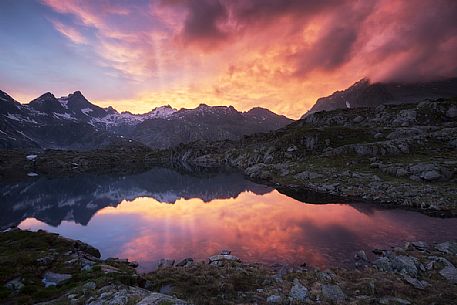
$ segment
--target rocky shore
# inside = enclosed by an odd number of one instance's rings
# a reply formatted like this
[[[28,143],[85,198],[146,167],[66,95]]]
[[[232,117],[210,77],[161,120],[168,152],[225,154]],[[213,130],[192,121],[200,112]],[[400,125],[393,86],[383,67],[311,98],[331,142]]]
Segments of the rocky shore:
[[[248,136],[239,141],[195,142],[164,150],[155,150],[132,142],[130,146],[110,147],[100,150],[80,152],[74,151],[46,151],[37,153],[0,151],[0,178],[8,179],[12,176],[43,175],[71,175],[86,172],[122,172],[143,171],[155,165],[223,168],[230,167],[241,171],[250,179],[271,185],[288,193],[295,194],[305,193],[309,191],[337,196],[344,201],[358,200],[375,202],[392,206],[418,209],[424,212],[440,216],[457,216],[457,99],[442,99],[414,104],[382,105],[375,108],[360,108],[317,112],[274,132]]]
[[[114,304],[118,305],[179,304],[334,304],[453,304],[457,297],[457,242],[449,241],[430,245],[420,241],[408,242],[402,247],[386,249],[363,249],[353,255],[354,268],[333,268],[322,270],[308,266],[266,265],[243,262],[227,250],[213,256],[206,261],[195,261],[189,258],[176,262],[171,259],[163,259],[158,264],[157,270],[142,275],[136,271],[137,263],[117,258],[101,259],[99,251],[87,244],[42,231],[35,232],[12,229],[0,234],[0,303],[5,304]]]
[[[202,166],[230,166],[239,169],[252,179],[273,185],[286,191],[293,193],[312,191],[339,196],[349,199],[373,201],[378,203],[417,209],[442,216],[457,216],[457,100],[438,100],[415,104],[393,105],[384,105],[374,108],[362,108],[313,113],[305,118],[275,132],[247,137],[239,142],[229,142],[195,143],[179,146],[169,152],[168,156],[171,163],[184,162]]]

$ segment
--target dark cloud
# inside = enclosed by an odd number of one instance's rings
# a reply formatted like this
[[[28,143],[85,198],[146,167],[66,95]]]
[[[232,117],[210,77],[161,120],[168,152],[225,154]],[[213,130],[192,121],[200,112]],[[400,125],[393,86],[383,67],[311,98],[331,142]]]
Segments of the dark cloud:
[[[327,0],[317,1],[293,0],[171,0],[172,3],[179,3],[187,12],[179,37],[186,45],[194,45],[204,50],[222,48],[236,40],[248,37],[253,39],[263,31],[268,32],[282,19],[287,18],[288,26],[281,35],[264,42],[263,47],[291,44],[296,46],[292,52],[283,54],[283,58],[295,77],[303,77],[315,70],[334,71],[346,64],[357,60],[367,76],[377,80],[417,80],[453,76],[457,74],[457,62],[454,57],[457,52],[457,0],[419,0],[389,1],[382,0],[364,1]],[[304,42],[302,31],[305,27],[315,20],[322,21],[322,28],[312,46]]]

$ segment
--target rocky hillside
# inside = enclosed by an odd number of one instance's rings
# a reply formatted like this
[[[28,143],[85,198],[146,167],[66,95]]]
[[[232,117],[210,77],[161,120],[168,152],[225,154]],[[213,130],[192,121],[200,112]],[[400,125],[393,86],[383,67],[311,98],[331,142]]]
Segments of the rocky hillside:
[[[432,210],[445,210],[457,214],[457,129],[457,100],[436,100],[417,104],[383,105],[373,108],[357,108],[314,113],[299,121],[272,133],[244,137],[241,141],[206,143],[201,142],[183,145],[164,153],[163,159],[169,158],[170,162],[188,162],[205,166],[229,165],[240,169],[253,179],[260,179],[292,191],[311,190],[343,196]]]
[[[102,108],[91,103],[78,91],[65,97],[57,98],[52,94],[48,92],[27,104],[20,104],[4,92],[0,91],[0,148],[45,149],[67,149],[84,150],[100,148],[113,143],[137,141],[152,148],[168,148],[178,144],[201,140],[215,141],[229,139],[238,139],[242,136],[258,132],[264,132],[280,128],[293,121],[262,108],[255,108],[246,112],[240,112],[232,107],[201,105],[194,109],[174,109],[169,106],[158,107],[147,113],[137,115],[127,112],[120,113],[110,107]]]
[[[363,107],[375,107],[384,104],[398,104],[419,102],[430,99],[457,97],[457,78],[453,78],[440,81],[417,83],[371,83],[369,79],[363,79],[353,85],[345,90],[336,92],[326,97],[319,98],[314,105],[303,117],[311,113],[322,111],[329,111],[337,109],[341,109]]]

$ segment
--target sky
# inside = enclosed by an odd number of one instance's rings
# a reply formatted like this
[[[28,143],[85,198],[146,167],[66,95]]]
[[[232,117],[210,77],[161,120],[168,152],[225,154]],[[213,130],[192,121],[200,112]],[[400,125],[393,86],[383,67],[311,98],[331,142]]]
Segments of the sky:
[[[296,119],[312,106],[316,99],[347,87],[362,78],[368,77],[372,81],[425,81],[457,76],[457,1],[452,0],[242,0],[15,0],[0,0],[0,88],[21,102],[27,102],[48,91],[60,96],[79,90],[92,102],[103,107],[112,106],[118,110],[142,113],[159,106],[168,104],[176,108],[192,108],[202,103],[210,105],[231,105],[243,112],[257,105]]]

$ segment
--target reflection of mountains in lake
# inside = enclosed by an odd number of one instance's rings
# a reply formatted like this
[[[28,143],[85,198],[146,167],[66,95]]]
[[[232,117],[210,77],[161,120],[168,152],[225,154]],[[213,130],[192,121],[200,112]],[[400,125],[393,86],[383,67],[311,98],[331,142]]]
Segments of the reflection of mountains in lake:
[[[0,184],[1,203],[0,228],[16,225],[26,218],[33,217],[54,226],[59,225],[63,219],[86,225],[94,214],[99,210],[108,206],[116,206],[124,200],[132,200],[139,197],[151,197],[162,203],[174,203],[181,198],[187,199],[198,198],[206,202],[216,199],[225,199],[235,197],[245,191],[250,191],[256,194],[264,194],[270,192],[271,188],[248,181],[239,173],[217,173],[194,176],[179,173],[173,170],[162,168],[155,168],[147,172],[129,176],[105,176],[87,175],[50,179],[44,177],[39,179],[33,179],[12,184]]]

